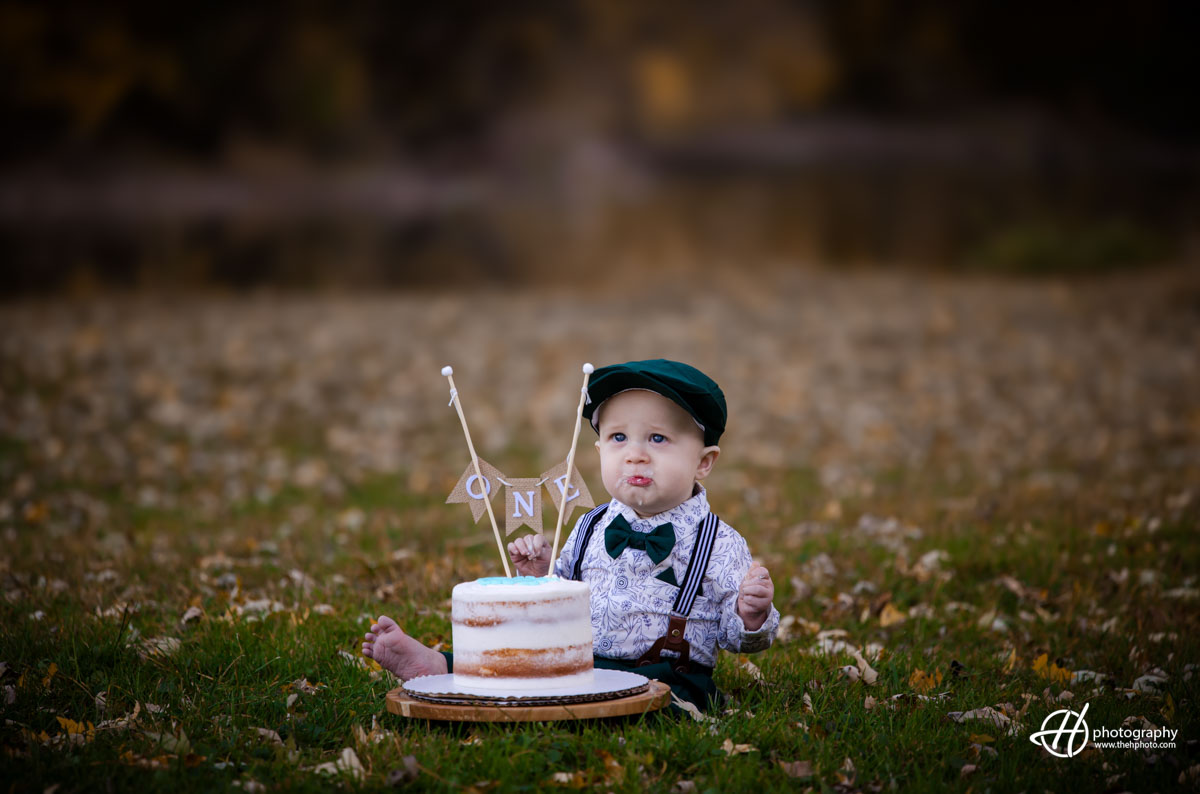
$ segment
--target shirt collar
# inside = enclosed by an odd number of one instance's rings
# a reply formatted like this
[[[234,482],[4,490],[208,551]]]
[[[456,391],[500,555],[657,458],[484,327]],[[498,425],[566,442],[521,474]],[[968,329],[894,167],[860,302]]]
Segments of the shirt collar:
[[[662,513],[643,519],[630,507],[614,498],[611,502],[606,515],[605,525],[619,515],[623,516],[635,531],[648,532],[665,523],[670,523],[674,528],[677,538],[689,535],[709,512],[706,490],[700,483],[696,483],[694,494],[682,503]]]

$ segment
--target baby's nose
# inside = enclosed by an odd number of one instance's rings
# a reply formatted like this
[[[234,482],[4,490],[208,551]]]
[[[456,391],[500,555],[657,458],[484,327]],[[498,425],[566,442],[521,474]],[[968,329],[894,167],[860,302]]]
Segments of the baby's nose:
[[[645,461],[647,458],[647,450],[644,444],[632,443],[626,446],[626,461],[633,462]]]

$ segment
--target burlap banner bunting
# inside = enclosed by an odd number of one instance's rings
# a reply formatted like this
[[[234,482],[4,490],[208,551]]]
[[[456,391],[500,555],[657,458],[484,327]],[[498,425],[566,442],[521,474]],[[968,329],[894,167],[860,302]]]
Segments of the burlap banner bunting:
[[[476,475],[474,465],[469,463],[445,503],[469,503],[473,519],[477,523],[486,510],[485,499],[492,501],[502,486],[506,488],[504,515],[505,536],[510,535],[522,526],[528,526],[536,532],[542,532],[542,487],[549,491],[555,509],[559,509],[566,484],[566,460],[536,478],[509,478],[492,465],[479,458],[479,464],[483,479]],[[568,520],[575,509],[595,507],[594,502],[577,468],[572,471],[564,518]]]

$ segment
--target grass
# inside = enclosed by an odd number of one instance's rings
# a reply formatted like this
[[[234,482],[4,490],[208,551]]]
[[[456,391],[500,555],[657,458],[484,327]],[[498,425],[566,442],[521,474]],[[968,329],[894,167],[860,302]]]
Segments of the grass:
[[[481,791],[583,788],[614,791],[893,790],[1170,790],[1192,769],[1200,728],[1192,663],[1199,657],[1195,590],[1197,512],[1180,481],[1138,498],[1112,499],[1102,483],[1069,495],[988,486],[970,475],[949,483],[935,470],[884,470],[848,497],[826,494],[812,469],[731,468],[713,475],[712,501],[774,572],[779,611],[793,619],[787,637],[753,658],[722,653],[716,679],[729,700],[711,722],[662,716],[575,723],[458,725],[403,720],[385,712],[385,694],[396,682],[357,657],[358,640],[372,616],[387,612],[427,644],[450,643],[447,601],[453,583],[498,570],[491,538],[464,521],[465,507],[444,504],[443,482],[364,475],[339,496],[289,485],[264,502],[250,496],[200,521],[186,508],[137,507],[117,490],[104,494],[107,519],[69,523],[63,497],[80,489],[60,482],[18,500],[7,525],[0,645],[5,695],[0,776],[9,791],[280,789],[329,790],[331,778],[315,770],[353,749],[362,773],[334,773],[333,782],[344,788]],[[1090,725],[1115,727],[1132,716],[1180,731],[1177,749],[1154,752],[1092,749],[1073,759],[1051,758],[1027,738],[1054,709],[1085,704]],[[846,677],[849,652],[814,653],[818,632],[831,630],[866,653],[877,678],[872,686]],[[947,714],[992,706],[1020,723],[1012,732],[984,721],[954,722]],[[1133,681],[1157,666],[1169,676],[1160,692],[1135,691]],[[4,471],[22,471],[23,445],[3,440]],[[1108,676],[1101,688],[1069,680],[1080,669]],[[166,637],[179,640],[156,651],[147,641]],[[917,563],[937,549],[946,553],[934,565]],[[812,562],[824,553],[834,563],[831,573]],[[867,515],[899,519],[883,529]],[[189,606],[203,614],[181,625]]]

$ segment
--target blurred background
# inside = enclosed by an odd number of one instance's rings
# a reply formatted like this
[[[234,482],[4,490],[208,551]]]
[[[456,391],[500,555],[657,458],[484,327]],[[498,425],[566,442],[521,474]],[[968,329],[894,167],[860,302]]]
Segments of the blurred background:
[[[565,457],[582,364],[664,356],[687,361],[714,375],[733,407],[722,461],[803,473],[825,494],[869,496],[873,471],[926,471],[1002,490],[1013,482],[1070,496],[1094,482],[1101,504],[1120,488],[1161,490],[1200,473],[1200,236],[1200,107],[1190,83],[1200,71],[1190,2],[1068,4],[856,1],[364,3],[170,4],[0,1],[0,158],[0,477],[17,505],[34,504],[44,483],[79,483],[131,505],[212,511],[272,501],[289,488],[315,489],[337,501],[375,476],[405,476],[407,493],[447,494],[465,464],[461,430],[446,407],[441,365],[452,363],[481,455],[515,477],[542,471]],[[773,503],[743,489],[734,465],[723,480],[751,505]],[[594,479],[594,456],[584,452],[580,471]]]
[[[1051,274],[1099,272],[1196,261],[1200,114],[1190,83],[1200,71],[1193,3],[1156,0],[1075,4],[869,0],[706,2],[528,2],[200,4],[185,11],[159,3],[21,2],[0,1],[0,100],[6,121],[0,129],[0,290],[10,296],[137,288],[354,288],[602,283],[636,271],[675,275],[822,267]]]

